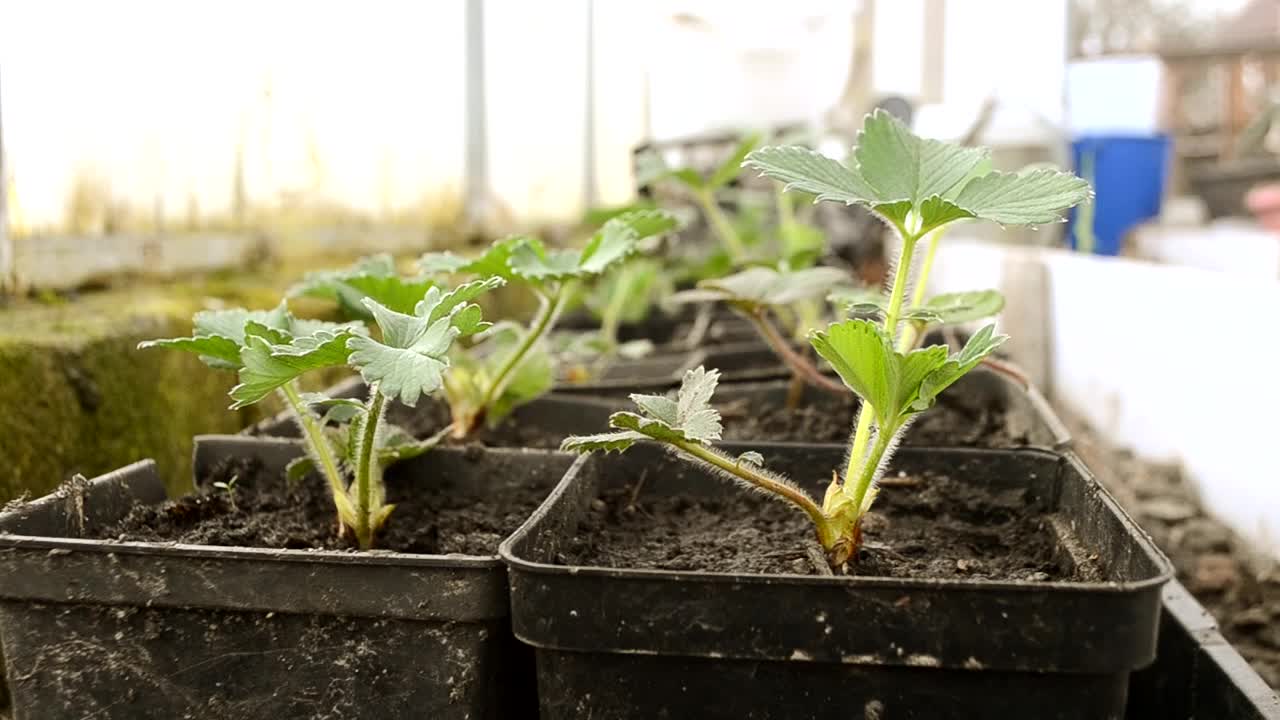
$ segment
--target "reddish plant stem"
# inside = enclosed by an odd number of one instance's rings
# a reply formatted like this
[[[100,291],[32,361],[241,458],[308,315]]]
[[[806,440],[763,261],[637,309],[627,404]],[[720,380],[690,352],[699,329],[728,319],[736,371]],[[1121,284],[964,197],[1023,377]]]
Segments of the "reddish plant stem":
[[[796,376],[821,389],[836,394],[843,395],[849,392],[842,383],[833,380],[825,375],[812,363],[792,347],[767,317],[763,309],[755,308],[744,313],[771,348]]]

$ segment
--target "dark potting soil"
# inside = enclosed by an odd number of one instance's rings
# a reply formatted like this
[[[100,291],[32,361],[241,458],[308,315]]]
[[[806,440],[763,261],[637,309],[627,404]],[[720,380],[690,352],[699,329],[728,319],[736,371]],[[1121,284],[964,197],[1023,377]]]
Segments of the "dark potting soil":
[[[851,394],[847,399],[833,397],[819,404],[808,404],[789,410],[782,404],[751,405],[744,401],[734,401],[718,405],[724,424],[723,438],[727,440],[761,440],[844,443],[853,432],[858,402]],[[921,415],[909,428],[903,440],[904,444],[924,446],[1012,447],[1028,443],[1026,436],[1015,436],[1009,431],[1005,408],[988,405],[976,405],[973,400],[954,393],[944,393],[933,408]]]
[[[105,539],[284,549],[354,549],[354,541],[336,537],[335,509],[325,481],[313,473],[291,489],[275,478],[265,477],[260,462],[254,459],[230,458],[216,465],[207,477],[201,478],[201,491],[160,505],[139,505],[120,522],[100,529],[94,536]],[[422,478],[414,479],[387,473],[387,501],[397,505],[377,539],[376,548],[416,554],[457,554],[488,556],[495,554],[499,543],[522,523],[548,494],[549,488],[513,483],[508,491],[479,499]],[[506,477],[518,477],[523,472],[519,462],[512,458],[509,468],[497,468]],[[234,495],[213,486],[214,481],[228,482],[236,478]]]
[[[1232,529],[1206,512],[1192,483],[1176,464],[1145,462],[1127,451],[1110,446],[1101,435],[1067,415],[1078,452],[1100,479],[1152,537],[1175,565],[1177,577],[1217,620],[1222,633],[1270,686],[1280,690],[1280,570],[1273,561],[1263,557]]]
[[[460,443],[468,445],[481,445],[491,447],[522,447],[538,449],[557,449],[564,437],[550,432],[532,423],[520,422],[515,416],[509,416],[493,427],[482,427]],[[450,423],[448,406],[442,401],[427,399],[412,408],[396,402],[388,410],[387,419],[399,426],[417,438],[430,437]],[[447,443],[460,442],[450,439]]]
[[[848,572],[853,575],[904,578],[973,579],[1036,581],[1083,580],[1098,576],[1098,567],[1062,567],[1048,515],[1029,514],[1024,490],[988,492],[939,474],[916,477],[893,477],[881,491],[874,510],[864,521],[864,547]],[[565,564],[623,568],[758,574],[771,573],[810,575],[820,574],[806,546],[817,547],[809,519],[788,504],[757,494],[739,491],[718,496],[647,496],[642,487],[608,492],[594,502],[562,560]]]

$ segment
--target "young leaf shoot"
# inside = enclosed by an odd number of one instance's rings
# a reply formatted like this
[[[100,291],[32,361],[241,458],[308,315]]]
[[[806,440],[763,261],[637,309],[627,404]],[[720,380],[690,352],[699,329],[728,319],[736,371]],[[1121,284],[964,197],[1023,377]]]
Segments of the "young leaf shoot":
[[[461,361],[444,388],[452,412],[454,437],[466,437],[485,422],[492,424],[519,405],[531,400],[552,387],[554,366],[541,345],[579,285],[618,266],[638,250],[642,240],[671,232],[678,224],[673,215],[652,209],[621,214],[607,221],[582,249],[548,249],[539,239],[522,235],[497,241],[481,256],[470,260],[447,252],[425,255],[418,263],[422,271],[429,274],[449,273],[501,279],[528,288],[538,297],[539,307],[527,327],[514,334],[508,325],[490,335],[471,357]]]

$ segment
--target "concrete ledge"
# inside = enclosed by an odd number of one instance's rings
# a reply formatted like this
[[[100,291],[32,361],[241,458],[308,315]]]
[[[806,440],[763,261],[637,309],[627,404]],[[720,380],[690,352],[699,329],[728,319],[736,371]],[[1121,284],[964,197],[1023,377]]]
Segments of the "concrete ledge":
[[[144,457],[156,458],[171,492],[180,492],[190,485],[191,436],[198,433],[235,431],[251,418],[228,410],[227,392],[235,380],[231,374],[212,372],[191,355],[169,352],[135,350],[139,340],[189,332],[190,306],[179,302],[167,307],[127,300],[113,310],[76,303],[58,308],[21,308],[7,313],[0,328],[0,458],[0,502],[26,494],[38,498],[75,473],[91,477]]]

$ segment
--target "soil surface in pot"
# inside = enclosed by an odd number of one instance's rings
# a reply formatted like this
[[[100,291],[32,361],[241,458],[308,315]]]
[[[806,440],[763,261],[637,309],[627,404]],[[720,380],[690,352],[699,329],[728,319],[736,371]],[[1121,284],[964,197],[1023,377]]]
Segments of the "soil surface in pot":
[[[744,400],[717,404],[723,419],[725,440],[762,440],[825,443],[845,443],[853,432],[858,404],[856,398],[851,394],[846,398],[833,398],[818,406],[810,404],[791,410],[780,404],[751,405]],[[980,406],[971,399],[952,393],[944,393],[933,408],[926,412],[910,426],[903,441],[911,445],[986,447],[1012,447],[1028,444],[1026,436],[1015,436],[1009,431],[1005,408],[989,404]]]
[[[892,477],[881,491],[874,510],[864,521],[864,548],[849,570],[852,575],[904,578],[970,579],[1037,581],[1086,580],[1098,576],[1098,567],[1064,568],[1046,515],[1029,514],[1024,490],[993,492],[940,475],[929,474],[916,477]],[[563,557],[564,564],[624,568],[757,574],[768,573],[819,575],[806,544],[816,548],[812,524],[800,511],[772,498],[745,492],[716,496],[647,496],[641,486],[606,493],[593,502],[579,532]]]
[[[204,490],[160,505],[138,505],[121,522],[101,528],[95,536],[103,539],[285,549],[354,549],[354,542],[336,537],[335,509],[325,481],[313,473],[292,488],[281,487],[281,482],[265,477],[260,463],[255,459],[230,458],[215,466],[208,476],[200,479]],[[377,549],[422,554],[494,555],[500,542],[520,525],[544,499],[550,488],[515,483],[505,492],[480,499],[426,482],[411,484],[408,478],[387,474],[387,501],[397,505],[377,540]],[[528,471],[513,457],[502,471],[504,476],[515,478]],[[236,479],[234,496],[211,485],[215,482],[227,482]]]
[[[445,444],[478,445],[493,447],[522,447],[540,449],[557,449],[563,438],[561,434],[552,433],[533,423],[521,422],[515,416],[509,416],[493,427],[482,427],[464,440],[447,439]],[[418,439],[430,437],[450,423],[449,409],[444,402],[420,402],[417,407],[409,407],[396,402],[388,411],[388,420],[404,429]]]
[[[1280,689],[1280,569],[1225,524],[1211,516],[1202,506],[1194,486],[1176,464],[1145,462],[1127,451],[1110,446],[1098,433],[1068,416],[1082,458],[1173,562],[1179,579],[1219,622],[1222,633],[1273,689]]]

